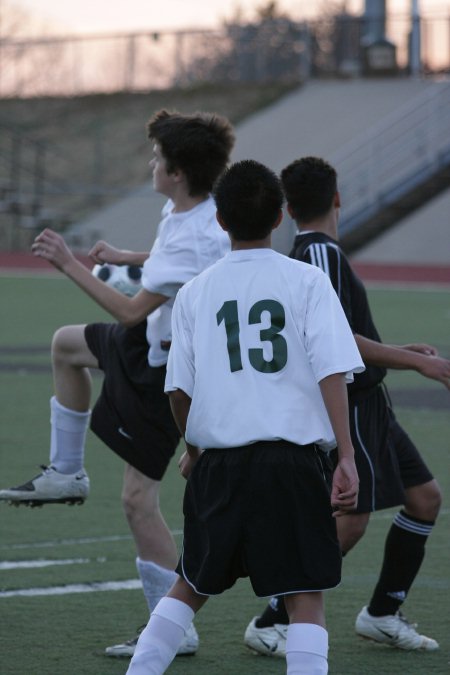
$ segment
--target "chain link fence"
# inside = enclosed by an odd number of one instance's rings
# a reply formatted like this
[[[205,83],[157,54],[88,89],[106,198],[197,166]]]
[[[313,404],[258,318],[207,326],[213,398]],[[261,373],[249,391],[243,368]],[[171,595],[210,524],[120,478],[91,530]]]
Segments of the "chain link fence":
[[[161,88],[189,86],[196,83],[215,82],[264,82],[276,80],[299,82],[310,76],[358,75],[362,66],[362,38],[365,33],[364,18],[342,13],[319,20],[299,23],[286,18],[267,19],[257,24],[225,26],[217,30],[196,30],[165,32],[36,38],[27,40],[3,38],[0,42],[0,97],[67,96],[116,92],[143,92]],[[450,73],[450,16],[420,19],[422,73],[426,74],[439,72]],[[411,18],[405,15],[394,15],[387,19],[387,36],[395,46],[399,73],[408,70],[411,29]]]

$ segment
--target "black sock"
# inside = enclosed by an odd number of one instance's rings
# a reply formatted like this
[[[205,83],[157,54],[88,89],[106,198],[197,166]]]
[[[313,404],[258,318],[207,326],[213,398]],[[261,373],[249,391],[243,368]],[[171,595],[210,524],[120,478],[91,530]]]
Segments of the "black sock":
[[[272,627],[275,623],[285,625],[289,624],[289,619],[285,608],[284,601],[282,596],[272,598],[263,613],[256,619],[255,624],[257,628]]]
[[[368,607],[369,613],[373,616],[394,615],[406,598],[408,592],[418,573],[425,554],[425,546],[428,536],[431,532],[434,522],[422,521],[407,514],[402,510],[395,517],[393,523],[386,539],[383,564],[379,579]]]

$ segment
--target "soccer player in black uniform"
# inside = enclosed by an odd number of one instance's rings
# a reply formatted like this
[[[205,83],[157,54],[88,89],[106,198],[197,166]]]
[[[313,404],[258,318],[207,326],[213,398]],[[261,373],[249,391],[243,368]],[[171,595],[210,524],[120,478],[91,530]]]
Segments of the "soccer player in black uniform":
[[[441,382],[450,389],[450,361],[439,357],[435,348],[425,344],[387,345],[382,343],[373,321],[365,289],[338,243],[338,220],[340,204],[336,171],[321,158],[307,157],[293,162],[282,171],[281,177],[289,212],[296,222],[299,231],[289,256],[319,267],[328,274],[340,299],[367,369],[356,376],[353,383],[348,385],[350,425],[360,483],[358,506],[355,512],[338,521],[338,534],[342,552],[347,553],[364,534],[371,512],[398,505],[402,507],[394,519],[386,540],[383,565],[370,602],[357,616],[355,628],[359,635],[406,650],[435,650],[439,646],[435,640],[420,634],[400,613],[400,609],[418,573],[425,554],[425,545],[439,512],[441,497],[439,487],[413,443],[396,419],[383,381],[388,368],[414,370],[424,376]],[[262,653],[283,655],[287,620],[283,603],[273,597],[264,613],[249,624],[245,636],[246,645]]]

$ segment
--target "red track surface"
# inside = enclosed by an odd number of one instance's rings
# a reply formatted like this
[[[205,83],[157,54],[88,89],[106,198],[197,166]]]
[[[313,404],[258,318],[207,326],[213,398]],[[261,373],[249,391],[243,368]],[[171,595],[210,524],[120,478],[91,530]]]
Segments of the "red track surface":
[[[375,282],[377,281],[386,283],[390,282],[395,283],[436,284],[450,285],[450,266],[434,265],[396,264],[356,263],[352,263],[353,268],[364,281]]]
[[[408,264],[395,264],[353,263],[354,269],[363,280],[369,282],[398,283],[450,285],[450,266],[427,266]],[[55,269],[47,262],[28,253],[18,252],[0,252],[0,270],[10,269],[18,271],[23,270],[40,270],[51,273]],[[89,267],[92,267],[92,263],[86,255],[77,257]]]
[[[46,261],[29,253],[23,252],[0,252],[0,270],[11,269],[18,271],[23,270],[42,270],[48,272],[57,272],[53,266]],[[93,264],[87,256],[80,256],[82,255],[76,257],[89,267],[93,267]]]

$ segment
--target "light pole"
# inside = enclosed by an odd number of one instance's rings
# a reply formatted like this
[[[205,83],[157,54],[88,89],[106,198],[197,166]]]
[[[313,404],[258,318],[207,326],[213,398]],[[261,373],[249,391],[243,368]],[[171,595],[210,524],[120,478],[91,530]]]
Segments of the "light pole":
[[[368,44],[386,39],[385,31],[386,25],[386,0],[365,0],[364,24],[364,43]]]
[[[410,40],[409,61],[410,71],[411,75],[416,76],[420,75],[421,71],[421,55],[420,32],[419,0],[411,0],[411,27]]]

